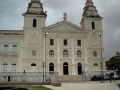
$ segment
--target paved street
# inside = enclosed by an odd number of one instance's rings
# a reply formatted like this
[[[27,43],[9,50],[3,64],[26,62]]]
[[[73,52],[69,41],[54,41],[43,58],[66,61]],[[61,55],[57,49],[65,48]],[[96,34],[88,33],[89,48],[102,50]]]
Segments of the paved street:
[[[103,83],[97,82],[91,82],[77,83],[62,83],[62,87],[46,86],[46,87],[56,90],[120,90],[117,85],[118,81],[117,82],[113,82],[111,83],[107,82]]]

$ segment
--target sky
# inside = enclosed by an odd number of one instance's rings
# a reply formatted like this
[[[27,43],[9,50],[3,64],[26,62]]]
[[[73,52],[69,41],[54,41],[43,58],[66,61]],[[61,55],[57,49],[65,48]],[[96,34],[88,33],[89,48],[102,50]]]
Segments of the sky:
[[[103,19],[103,31],[104,37],[103,35],[104,45],[104,55],[107,60],[116,54],[116,51],[120,51],[120,9],[119,11],[120,5],[120,0],[93,0],[94,4],[96,7],[101,17],[102,15]],[[73,23],[79,25],[80,22],[82,17],[83,9],[83,8],[85,5],[86,0],[41,0],[42,4],[43,2],[44,11],[47,11],[47,25],[50,25],[60,21],[63,19],[63,13],[66,12],[68,17],[68,20]],[[0,0],[0,30],[23,30],[23,18],[22,14],[26,11],[28,4],[29,1],[30,3],[30,0]]]

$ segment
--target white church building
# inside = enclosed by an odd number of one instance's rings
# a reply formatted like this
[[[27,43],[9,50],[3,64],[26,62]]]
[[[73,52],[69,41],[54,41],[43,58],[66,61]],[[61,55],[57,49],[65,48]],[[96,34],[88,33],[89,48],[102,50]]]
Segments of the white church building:
[[[83,10],[82,20],[80,22],[81,25],[76,25],[72,23],[67,20],[67,15],[65,12],[63,20],[47,27],[46,24],[47,13],[43,11],[43,4],[39,1],[41,0],[31,0],[31,1],[28,5],[27,11],[23,14],[24,18],[24,23],[23,30],[0,30],[0,82],[12,82],[17,81],[19,82],[23,80],[30,81],[38,82],[41,80],[43,80],[42,76],[44,75],[44,79],[48,79],[48,77],[52,77],[52,74],[56,74],[64,81],[79,81],[83,75],[87,77],[89,76],[96,75],[100,74],[101,70],[104,70],[105,64],[102,53],[103,53],[103,31],[102,22],[103,18],[99,15],[97,10],[92,0],[86,0],[86,2],[85,6]]]

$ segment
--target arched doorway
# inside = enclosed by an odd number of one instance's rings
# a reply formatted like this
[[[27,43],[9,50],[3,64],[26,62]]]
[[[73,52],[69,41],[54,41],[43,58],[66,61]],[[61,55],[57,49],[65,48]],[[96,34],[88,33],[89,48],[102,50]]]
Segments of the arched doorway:
[[[51,63],[49,65],[49,72],[54,72],[54,65],[55,64]]]
[[[69,66],[67,62],[63,63],[63,75],[69,75]]]
[[[82,64],[80,63],[77,64],[78,75],[81,75],[82,73]]]
[[[37,65],[34,63],[31,64],[30,72],[37,72]]]

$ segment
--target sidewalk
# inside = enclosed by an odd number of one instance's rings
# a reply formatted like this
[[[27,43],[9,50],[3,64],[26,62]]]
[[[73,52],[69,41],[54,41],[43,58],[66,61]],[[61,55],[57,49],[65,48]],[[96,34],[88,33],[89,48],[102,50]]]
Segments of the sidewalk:
[[[60,87],[56,87],[48,85],[49,86],[44,86],[50,88],[54,90],[120,90],[118,86],[117,87],[117,83],[120,83],[119,81],[115,82],[115,81],[111,83],[107,82],[102,83],[98,82],[91,82],[77,83],[72,83],[74,82],[68,83],[62,83],[62,86]]]

